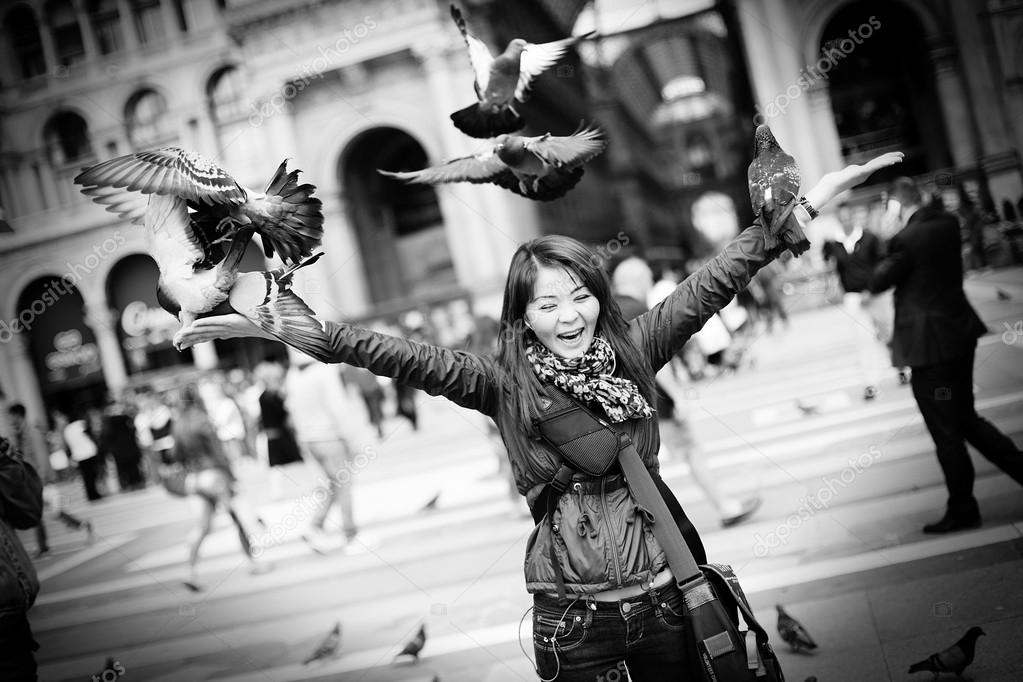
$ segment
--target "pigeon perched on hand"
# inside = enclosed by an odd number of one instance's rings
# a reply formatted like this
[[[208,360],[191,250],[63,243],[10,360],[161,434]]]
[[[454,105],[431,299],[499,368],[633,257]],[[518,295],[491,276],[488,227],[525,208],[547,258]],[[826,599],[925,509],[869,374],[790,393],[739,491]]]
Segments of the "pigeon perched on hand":
[[[456,127],[470,137],[489,138],[523,128],[523,120],[515,105],[526,101],[531,81],[558,61],[569,48],[590,34],[541,44],[530,43],[520,38],[513,39],[499,56],[493,57],[485,44],[467,31],[466,23],[457,7],[451,4],[451,14],[466,43],[470,61],[475,77],[474,86],[478,101],[450,115]]]
[[[312,662],[328,658],[333,658],[337,653],[340,646],[341,632],[340,622],[336,622],[333,628],[327,635],[312,654],[301,663],[306,666]]]
[[[769,250],[775,248],[779,242],[797,256],[809,249],[809,242],[792,212],[798,202],[800,183],[800,172],[794,158],[783,151],[768,126],[762,123],[755,131],[755,156],[748,168],[748,183],[752,208],[755,215],[760,218],[767,237],[765,247]]]
[[[255,309],[259,326],[291,346],[317,349],[315,356],[323,358],[330,341],[318,324],[311,324],[312,311],[288,288],[293,271],[316,260],[307,258],[323,239],[321,200],[313,197],[314,185],[297,183],[298,171],[287,172],[286,160],[278,168],[264,193],[244,188],[225,171],[198,154],[172,147],[121,156],[86,169],[75,178],[83,193],[126,220],[145,227],[149,251],[159,269],[157,301],[186,327],[199,317],[238,310],[235,303]],[[276,251],[289,268],[271,273],[238,273],[238,268],[253,234],[259,234],[267,258]],[[246,285],[229,300],[238,282],[256,280],[259,287]],[[260,296],[250,295],[258,287]]]
[[[778,616],[777,628],[782,639],[790,645],[792,651],[797,652],[803,649],[812,650],[817,648],[816,644],[802,625],[788,614],[786,612],[781,605],[776,605]]]
[[[403,649],[395,657],[395,662],[399,657],[408,656],[412,657],[414,661],[418,661],[419,655],[425,644],[426,638],[425,625],[421,625],[417,633],[410,641],[406,643]]]
[[[976,642],[979,637],[986,634],[980,627],[974,626],[969,629],[961,639],[946,649],[910,666],[908,673],[913,673],[926,671],[934,673],[933,679],[937,679],[938,675],[945,672],[952,673],[960,677],[965,669],[974,661]]]
[[[560,198],[579,182],[583,174],[582,165],[601,153],[607,146],[598,128],[586,127],[568,136],[554,136],[549,133],[535,137],[524,137],[516,135],[500,135],[490,148],[476,155],[457,158],[446,163],[417,171],[403,172],[377,171],[382,174],[409,182],[436,184],[453,182],[492,183],[530,199],[548,201]]]

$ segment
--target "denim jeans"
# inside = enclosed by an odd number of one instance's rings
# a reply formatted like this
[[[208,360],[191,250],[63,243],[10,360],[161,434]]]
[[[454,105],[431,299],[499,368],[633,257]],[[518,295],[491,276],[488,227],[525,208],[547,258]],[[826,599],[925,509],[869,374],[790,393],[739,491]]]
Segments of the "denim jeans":
[[[686,627],[681,593],[674,582],[636,597],[612,602],[599,602],[582,598],[571,601],[545,595],[534,595],[533,632],[537,671],[541,679],[562,682],[677,682],[683,679],[688,668],[684,631]]]

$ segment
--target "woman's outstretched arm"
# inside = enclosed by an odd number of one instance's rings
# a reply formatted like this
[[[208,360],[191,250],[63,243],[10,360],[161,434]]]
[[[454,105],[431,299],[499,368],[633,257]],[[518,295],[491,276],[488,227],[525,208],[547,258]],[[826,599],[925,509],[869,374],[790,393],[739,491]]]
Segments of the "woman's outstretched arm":
[[[442,396],[461,406],[492,416],[496,409],[496,399],[499,385],[494,362],[489,358],[380,333],[345,323],[320,321],[330,338],[333,352],[330,362],[341,362],[365,368],[377,375],[392,378],[433,395]],[[180,350],[209,340],[242,337],[256,337],[276,340],[242,315],[234,313],[199,319],[177,331],[173,344]]]
[[[647,352],[655,372],[663,366],[708,319],[731,301],[735,294],[745,288],[755,273],[776,257],[780,251],[766,251],[764,226],[755,223],[740,234],[717,255],[691,276],[679,284],[675,291],[648,313],[636,319],[636,331],[640,335],[639,342]],[[903,152],[889,152],[862,164],[849,165],[841,170],[825,174],[821,179],[805,196],[811,206],[820,209],[841,193],[861,183],[878,170],[902,161]]]

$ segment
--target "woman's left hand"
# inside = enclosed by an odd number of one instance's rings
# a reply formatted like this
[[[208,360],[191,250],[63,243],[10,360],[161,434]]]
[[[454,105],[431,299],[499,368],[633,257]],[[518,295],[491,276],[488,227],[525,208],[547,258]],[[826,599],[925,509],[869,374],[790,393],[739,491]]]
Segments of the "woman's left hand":
[[[183,327],[176,332],[172,341],[175,348],[180,351],[193,345],[207,341],[240,337],[260,337],[270,339],[274,338],[239,313],[226,314],[197,319],[192,324]]]
[[[851,164],[841,170],[825,174],[815,186],[804,195],[811,205],[819,210],[839,194],[860,184],[877,171],[903,161],[905,153],[897,151],[883,154],[872,159],[863,164]]]

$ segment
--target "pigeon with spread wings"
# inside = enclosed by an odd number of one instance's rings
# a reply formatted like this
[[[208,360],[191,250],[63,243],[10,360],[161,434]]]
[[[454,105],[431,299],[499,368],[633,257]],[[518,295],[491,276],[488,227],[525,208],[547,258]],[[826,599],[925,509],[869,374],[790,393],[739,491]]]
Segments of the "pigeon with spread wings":
[[[501,135],[486,149],[478,154],[455,159],[446,163],[417,171],[403,172],[377,171],[383,174],[408,182],[435,184],[455,182],[493,183],[530,199],[548,201],[561,197],[577,184],[583,175],[582,165],[601,153],[607,147],[599,129],[588,127],[567,136],[554,136],[549,134],[533,137],[524,137],[516,135]]]
[[[748,182],[751,204],[755,215],[760,218],[767,237],[765,246],[770,250],[777,247],[779,241],[797,257],[809,248],[809,242],[792,212],[798,201],[801,178],[798,166],[794,158],[783,151],[767,124],[760,124],[755,131],[755,156],[748,168]]]
[[[160,271],[156,299],[186,327],[198,317],[238,310],[282,341],[320,358],[329,355],[329,341],[310,309],[289,289],[294,270],[316,260],[308,257],[321,242],[323,219],[320,199],[313,197],[314,185],[297,183],[298,171],[287,172],[286,161],[279,166],[264,193],[244,188],[225,171],[198,154],[172,147],[121,156],[86,169],[75,178],[83,193],[113,212],[146,230],[149,251]],[[254,233],[260,236],[267,257],[276,252],[289,267],[269,273],[238,273],[238,266]],[[237,284],[258,278],[260,293],[257,298],[248,284],[235,292]]]
[[[520,38],[513,39],[501,54],[494,58],[486,45],[468,32],[464,18],[458,8],[452,4],[450,13],[465,41],[475,78],[474,86],[478,101],[449,115],[455,126],[464,133],[476,138],[489,138],[523,128],[523,120],[516,106],[527,99],[531,82],[563,57],[567,50],[590,34],[539,44],[530,43]]]

